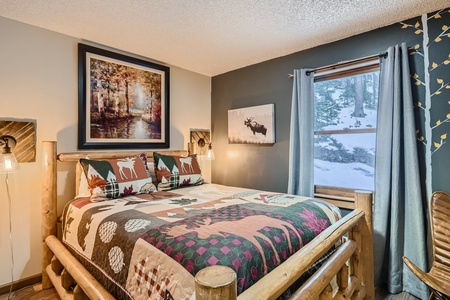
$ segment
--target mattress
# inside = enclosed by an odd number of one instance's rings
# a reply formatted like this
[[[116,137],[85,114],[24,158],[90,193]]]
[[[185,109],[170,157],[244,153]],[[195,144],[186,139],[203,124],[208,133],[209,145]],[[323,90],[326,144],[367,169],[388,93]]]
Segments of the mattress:
[[[82,198],[71,201],[64,209],[63,230],[62,240],[65,245],[102,285],[118,299],[194,299],[194,276],[200,269],[213,265],[223,265],[231,267],[237,274],[238,294],[251,286],[341,217],[339,209],[325,201],[292,195],[211,184],[189,187],[132,196],[101,202],[91,202],[89,198]]]

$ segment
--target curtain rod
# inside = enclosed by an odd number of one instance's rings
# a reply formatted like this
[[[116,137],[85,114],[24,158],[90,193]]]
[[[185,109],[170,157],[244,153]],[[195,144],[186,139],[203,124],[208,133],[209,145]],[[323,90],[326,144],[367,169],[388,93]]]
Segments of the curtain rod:
[[[320,67],[307,71],[306,74],[308,76],[312,73],[314,73],[318,71],[322,71],[330,69],[330,70],[343,66],[353,64],[370,60],[376,58],[376,57],[381,58],[387,58],[388,54],[388,52],[383,52],[385,53],[376,54],[356,59],[344,61],[329,65],[321,67]],[[293,74],[289,74],[290,79],[292,76],[293,78]]]

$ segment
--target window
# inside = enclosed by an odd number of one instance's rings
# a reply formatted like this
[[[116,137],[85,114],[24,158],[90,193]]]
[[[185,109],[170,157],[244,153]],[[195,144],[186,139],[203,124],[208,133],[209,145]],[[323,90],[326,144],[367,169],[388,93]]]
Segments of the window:
[[[314,84],[315,94],[314,101],[314,179],[316,196],[334,199],[352,201],[354,189],[374,190],[374,173],[377,111],[379,76],[379,64],[378,59],[366,63],[352,66],[329,72],[315,75]]]

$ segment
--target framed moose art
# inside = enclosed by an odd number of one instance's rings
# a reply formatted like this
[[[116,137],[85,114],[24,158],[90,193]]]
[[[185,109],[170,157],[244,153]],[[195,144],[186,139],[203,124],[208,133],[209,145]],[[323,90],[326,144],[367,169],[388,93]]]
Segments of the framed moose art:
[[[229,110],[228,111],[228,142],[231,144],[275,144],[274,111],[274,104],[267,104],[258,106]]]

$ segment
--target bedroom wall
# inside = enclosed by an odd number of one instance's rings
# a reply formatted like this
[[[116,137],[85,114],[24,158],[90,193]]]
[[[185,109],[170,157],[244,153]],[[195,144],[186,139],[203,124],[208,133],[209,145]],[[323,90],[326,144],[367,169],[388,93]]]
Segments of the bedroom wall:
[[[450,145],[446,142],[447,134],[450,130],[450,112],[449,91],[450,76],[449,53],[450,40],[448,36],[450,25],[450,14],[447,9],[438,14],[429,14],[349,38],[254,65],[216,76],[212,78],[212,136],[216,159],[213,163],[212,180],[216,183],[283,192],[287,191],[288,169],[290,109],[291,103],[292,81],[288,76],[295,69],[324,66],[342,61],[354,59],[383,52],[389,47],[405,41],[409,47],[417,45],[417,53],[411,56],[411,75],[417,74],[417,80],[412,80],[418,126],[418,141],[422,178],[425,185],[426,171],[431,179],[431,189],[450,192],[450,186],[447,174],[450,167]],[[228,144],[227,135],[227,110],[264,104],[275,103],[276,143],[272,146],[266,146],[235,144]],[[429,61],[429,69],[424,68],[424,61]],[[431,76],[426,80],[426,71]],[[425,93],[429,87],[430,94]]]
[[[37,142],[36,163],[21,163],[21,171],[10,175],[9,179],[12,201],[12,219],[14,254],[14,279],[23,279],[41,273],[41,240],[40,236],[41,224],[41,154],[41,143],[45,140],[57,140],[59,152],[77,150],[77,45],[80,41],[78,38],[67,36],[0,17],[0,118],[36,120]],[[170,141],[171,149],[186,149],[190,128],[209,129],[211,122],[210,116],[211,90],[210,78],[170,65],[171,76],[170,81]],[[11,264],[9,236],[8,209],[4,174],[0,174],[0,287],[11,282],[10,272]],[[68,167],[59,165],[58,172],[64,178],[58,182],[58,201],[68,200],[74,194],[73,183],[74,175]],[[209,164],[204,164],[204,176],[210,179],[211,169]]]

